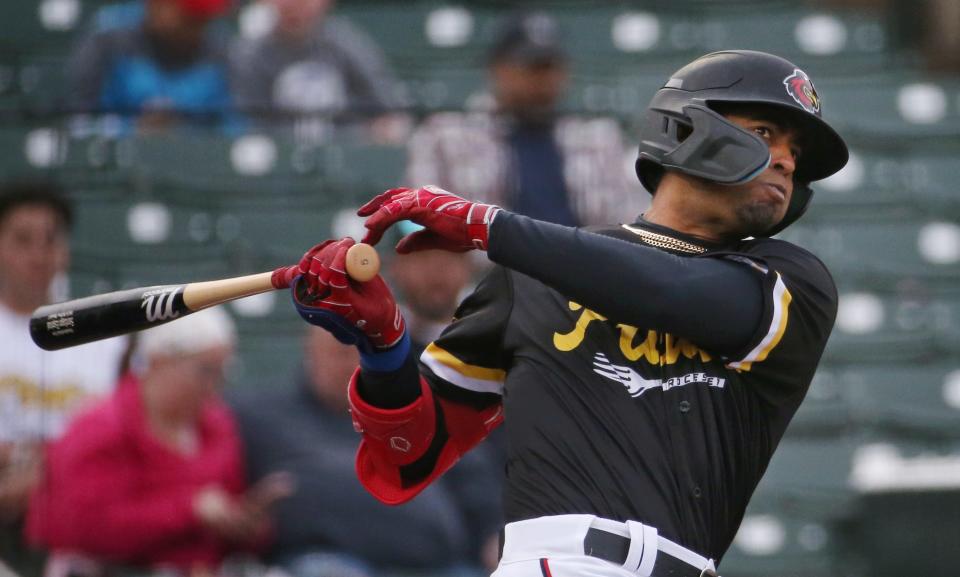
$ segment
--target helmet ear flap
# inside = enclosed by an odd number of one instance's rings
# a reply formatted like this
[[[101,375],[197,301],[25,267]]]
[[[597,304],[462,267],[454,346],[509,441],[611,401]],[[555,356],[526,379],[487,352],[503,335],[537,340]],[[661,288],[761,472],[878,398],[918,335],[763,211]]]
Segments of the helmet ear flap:
[[[765,237],[770,237],[776,235],[801,217],[807,210],[812,199],[814,192],[809,184],[803,183],[795,182],[793,191],[790,203],[784,216],[780,222],[764,234],[756,236]]]
[[[642,153],[635,162],[635,171],[643,187],[652,195],[655,193],[664,172],[663,167],[658,163],[648,158],[644,158]]]

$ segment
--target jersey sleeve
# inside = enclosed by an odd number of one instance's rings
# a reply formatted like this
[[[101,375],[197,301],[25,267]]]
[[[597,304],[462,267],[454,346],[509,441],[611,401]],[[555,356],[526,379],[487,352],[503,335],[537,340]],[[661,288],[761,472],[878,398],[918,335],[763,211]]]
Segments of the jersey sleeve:
[[[420,358],[421,372],[438,394],[482,405],[499,402],[511,357],[503,343],[512,308],[512,285],[508,269],[496,266],[483,280],[476,289],[459,307],[452,322],[436,340],[428,345]]]
[[[836,317],[838,297],[834,281],[823,263],[812,254],[792,244],[775,240],[757,241],[742,253],[725,255],[724,258],[736,260],[754,268],[763,278],[764,308],[763,317],[748,345],[736,353],[727,357],[727,366],[743,373],[751,373],[763,377],[763,382],[771,384],[770,395],[805,392],[825,347]]]

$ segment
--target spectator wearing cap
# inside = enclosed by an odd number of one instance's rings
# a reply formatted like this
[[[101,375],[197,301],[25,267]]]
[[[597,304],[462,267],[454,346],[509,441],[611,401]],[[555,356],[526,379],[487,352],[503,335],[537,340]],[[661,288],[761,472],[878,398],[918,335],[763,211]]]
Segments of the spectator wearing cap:
[[[478,452],[467,455],[436,484],[408,503],[389,508],[370,496],[355,479],[356,441],[346,396],[346,385],[358,363],[357,348],[338,342],[328,331],[310,326],[305,334],[303,363],[297,379],[282,385],[232,390],[228,397],[240,424],[251,480],[279,472],[294,474],[298,491],[275,507],[276,535],[266,553],[266,561],[294,577],[478,577],[489,573],[481,568],[500,526],[497,471],[486,455]]]
[[[224,311],[215,307],[142,332],[139,349],[145,368],[124,378],[111,397],[78,416],[63,437],[48,449],[47,471],[31,498],[26,533],[33,544],[53,550],[47,572],[66,574],[89,574],[91,564],[106,572],[112,567],[163,568],[192,574],[215,571],[228,553],[261,544],[269,533],[268,507],[293,489],[284,477],[270,477],[249,490],[245,484],[241,446],[232,415],[220,399],[218,390],[235,342],[235,326]]]
[[[513,14],[503,21],[488,56],[489,93],[473,98],[474,108],[465,112],[435,114],[424,121],[409,141],[406,180],[411,185],[435,184],[471,198],[495,204],[538,219],[572,226],[613,223],[625,215],[638,215],[645,206],[645,195],[640,195],[626,166],[627,152],[617,122],[607,118],[587,118],[559,113],[559,106],[568,85],[568,61],[557,22],[544,12]]]
[[[391,134],[407,124],[405,116],[396,111],[403,106],[398,84],[379,47],[369,36],[342,17],[331,15],[335,0],[258,0],[273,17],[272,27],[263,36],[238,39],[231,51],[232,72],[238,108],[249,116],[261,119],[265,124],[278,125],[289,119],[295,119],[299,135],[325,138],[322,127],[342,126],[367,127],[377,140],[391,140]]]
[[[214,125],[229,131],[238,131],[240,124],[232,114],[232,100],[229,87],[226,38],[211,29],[211,24],[228,9],[230,0],[143,0],[141,13],[137,4],[123,13],[129,16],[108,26],[102,17],[72,50],[66,71],[68,88],[66,99],[68,111],[76,113],[111,113],[121,117],[120,130],[128,130],[134,126],[141,131],[157,131],[188,121]]]

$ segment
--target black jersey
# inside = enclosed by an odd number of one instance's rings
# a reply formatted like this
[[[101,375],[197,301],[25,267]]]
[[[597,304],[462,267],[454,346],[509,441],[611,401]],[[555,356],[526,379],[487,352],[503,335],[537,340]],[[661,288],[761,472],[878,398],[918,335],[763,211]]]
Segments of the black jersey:
[[[790,420],[805,395],[836,315],[836,290],[828,271],[815,256],[789,243],[770,239],[740,241],[722,247],[707,244],[640,223],[596,231],[686,257],[730,259],[750,268],[762,279],[764,298],[762,319],[750,343],[735,353],[719,354],[702,348],[682,336],[626,324],[605,317],[524,274],[496,266],[459,308],[455,320],[421,357],[421,371],[438,394],[473,398],[477,403],[503,400],[508,449],[504,497],[506,522],[557,514],[592,514],[616,520],[635,520],[658,527],[661,535],[718,560],[732,541],[748,502]],[[712,323],[707,313],[701,322]]]

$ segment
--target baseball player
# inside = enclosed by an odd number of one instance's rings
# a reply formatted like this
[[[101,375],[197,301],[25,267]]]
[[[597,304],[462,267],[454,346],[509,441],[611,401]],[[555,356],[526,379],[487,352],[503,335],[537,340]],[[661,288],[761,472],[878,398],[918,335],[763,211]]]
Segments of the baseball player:
[[[641,128],[637,175],[653,196],[650,210],[632,224],[582,230],[541,222],[461,198],[435,187],[388,190],[361,208],[372,244],[396,221],[409,218],[426,228],[401,240],[398,253],[437,247],[457,251],[483,249],[496,266],[459,308],[452,323],[418,360],[411,357],[403,320],[386,285],[378,278],[364,285],[348,281],[342,271],[350,239],[329,241],[309,251],[298,266],[275,271],[276,285],[293,284],[294,302],[304,318],[359,346],[362,360],[347,389],[353,417],[362,437],[357,458],[358,478],[373,495],[389,505],[411,499],[504,419],[508,441],[504,504],[505,524],[502,556],[494,577],[570,575],[684,577],[712,575],[735,534],[749,500],[789,422],[804,397],[832,327],[837,307],[836,289],[828,271],[815,256],[790,243],[768,238],[800,217],[813,196],[809,184],[839,171],[849,158],[844,141],[821,117],[821,102],[807,73],[784,59],[762,52],[728,51],[705,55],[677,71],[653,97]]]

